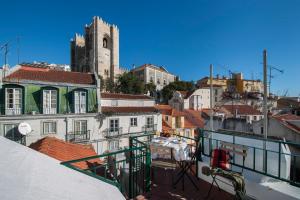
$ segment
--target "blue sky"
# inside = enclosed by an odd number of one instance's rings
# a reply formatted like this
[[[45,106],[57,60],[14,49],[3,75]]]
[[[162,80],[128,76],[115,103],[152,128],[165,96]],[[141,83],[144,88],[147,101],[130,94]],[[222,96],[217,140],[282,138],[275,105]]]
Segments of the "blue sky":
[[[228,75],[228,69],[235,72],[242,71],[246,78],[262,78],[262,52],[265,47],[268,52],[268,63],[284,70],[284,75],[274,71],[274,78],[271,86],[274,93],[282,94],[287,89],[289,95],[300,95],[300,88],[298,78],[300,74],[300,1],[296,0],[234,0],[220,1],[208,0],[183,1],[175,0],[147,0],[91,1],[87,0],[83,1],[19,1],[9,0],[1,3],[0,22],[0,44],[11,40],[9,59],[9,64],[13,65],[17,63],[16,37],[20,35],[20,60],[28,62],[35,61],[45,61],[51,63],[69,63],[70,58],[69,43],[75,32],[83,33],[84,24],[89,24],[95,15],[101,16],[107,22],[116,24],[120,30],[120,65],[129,68],[134,64],[139,65],[146,63],[151,63],[165,66],[171,72],[179,76],[184,80],[196,80],[209,74],[209,64],[215,64],[215,74]],[[4,64],[3,55],[1,51],[0,64]]]

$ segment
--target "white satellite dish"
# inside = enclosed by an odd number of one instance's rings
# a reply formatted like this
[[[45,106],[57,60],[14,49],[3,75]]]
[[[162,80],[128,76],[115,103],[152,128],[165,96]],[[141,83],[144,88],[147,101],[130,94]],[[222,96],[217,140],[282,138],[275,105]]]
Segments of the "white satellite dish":
[[[19,124],[18,127],[18,131],[21,133],[19,134],[26,135],[32,131],[32,130],[31,126],[27,123],[25,122],[23,122]]]

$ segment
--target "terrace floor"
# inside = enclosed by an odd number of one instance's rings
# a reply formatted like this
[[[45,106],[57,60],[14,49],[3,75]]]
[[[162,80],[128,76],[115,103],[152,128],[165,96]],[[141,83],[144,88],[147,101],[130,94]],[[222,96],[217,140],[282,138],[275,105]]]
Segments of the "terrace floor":
[[[230,200],[235,198],[232,195],[224,191],[218,191],[217,187],[213,187],[209,198],[205,198],[207,194],[210,187],[210,184],[200,179],[198,181],[196,177],[191,176],[199,188],[199,191],[195,188],[187,177],[184,178],[184,190],[182,190],[182,182],[177,183],[176,188],[172,188],[172,172],[167,170],[161,169],[156,168],[154,172],[154,183],[151,188],[151,192],[144,195],[139,195],[135,200],[146,200],[150,199],[157,200],[185,200],[183,199],[192,200],[199,200],[203,199],[210,200]],[[174,172],[175,176],[178,172]]]

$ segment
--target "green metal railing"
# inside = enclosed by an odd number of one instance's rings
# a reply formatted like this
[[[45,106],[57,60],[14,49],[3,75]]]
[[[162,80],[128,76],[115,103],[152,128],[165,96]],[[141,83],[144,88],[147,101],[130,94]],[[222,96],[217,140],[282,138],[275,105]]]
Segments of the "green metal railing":
[[[145,134],[143,135],[130,137],[129,140],[130,147],[117,151],[80,159],[64,162],[60,163],[70,168],[88,175],[98,179],[115,186],[123,193],[125,197],[130,199],[135,197],[140,194],[150,191],[150,171],[151,157],[149,147],[147,144],[149,140],[154,134]],[[89,167],[82,168],[83,163]]]
[[[245,159],[245,165],[242,164],[242,156],[235,154],[231,162],[232,165],[238,167],[251,171],[283,181],[288,182],[293,185],[300,187],[300,154],[291,152],[295,150],[299,152],[300,144],[295,143],[291,142],[287,142],[278,140],[266,139],[251,135],[246,135],[241,133],[229,132],[221,131],[221,132],[205,130],[199,130],[199,134],[201,143],[202,153],[205,156],[210,158],[213,149],[220,147],[222,141],[245,146],[248,148],[247,155]],[[266,166],[263,165],[265,158],[266,160]],[[263,148],[264,142],[266,146],[266,149]]]

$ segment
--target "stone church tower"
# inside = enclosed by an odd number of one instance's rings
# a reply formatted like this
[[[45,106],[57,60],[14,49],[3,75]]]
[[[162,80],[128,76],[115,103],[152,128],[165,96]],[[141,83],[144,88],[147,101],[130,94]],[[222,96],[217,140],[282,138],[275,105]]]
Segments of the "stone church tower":
[[[71,41],[71,67],[72,71],[85,72],[94,72],[94,70],[100,75],[102,76],[104,80],[109,79],[115,80],[116,75],[120,74],[119,63],[119,30],[116,25],[111,25],[105,22],[99,17],[94,17],[91,24],[85,26],[85,33],[83,37],[77,34],[75,36]]]

